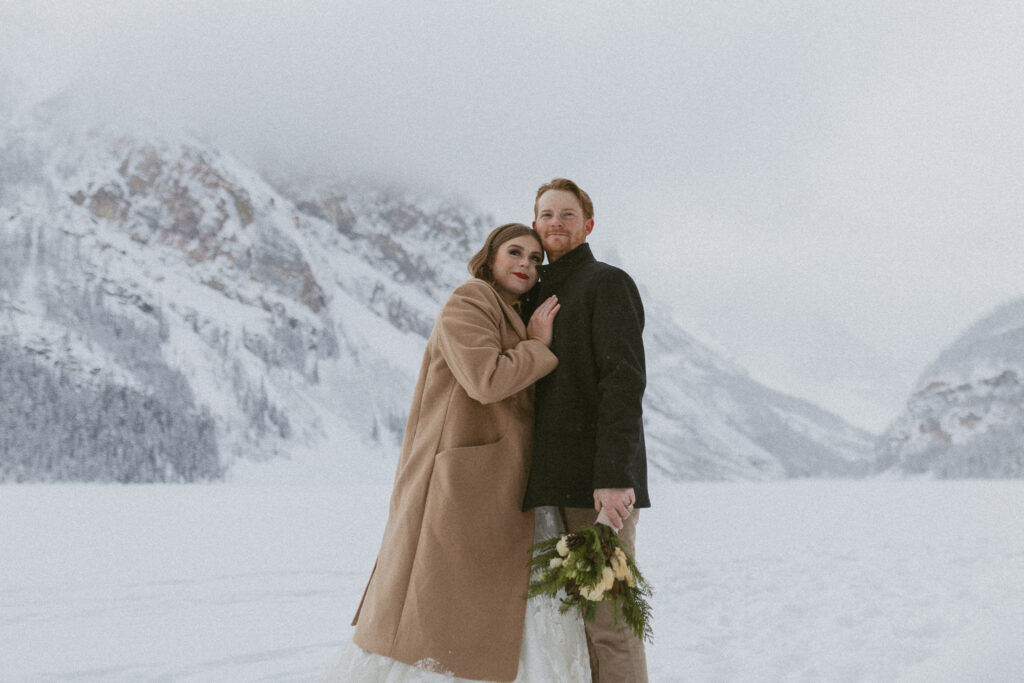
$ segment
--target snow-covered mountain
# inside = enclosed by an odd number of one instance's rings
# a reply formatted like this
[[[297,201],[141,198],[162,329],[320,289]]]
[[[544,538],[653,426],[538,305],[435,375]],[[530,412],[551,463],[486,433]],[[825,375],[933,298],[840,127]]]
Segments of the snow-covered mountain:
[[[727,349],[728,357],[748,370],[755,379],[786,393],[803,398],[841,416],[855,425],[877,433],[885,429],[900,410],[921,368],[915,362],[897,355],[893,350],[880,348],[861,338],[828,311],[779,311],[765,302],[751,301],[745,303],[745,316],[709,316],[696,336],[711,343],[713,348]]]
[[[1005,304],[972,326],[927,368],[907,403],[907,408],[892,424],[878,442],[878,467],[911,474],[924,473],[940,477],[1024,477],[1024,299],[1018,299]]]
[[[752,380],[745,371],[709,349],[673,323],[668,312],[658,309],[655,297],[644,292],[648,317],[644,336],[648,360],[648,387],[645,397],[645,420],[648,445],[654,467],[677,479],[769,479],[806,476],[855,476],[869,473],[873,459],[864,452],[862,443],[868,434],[808,402],[781,393]]]
[[[82,124],[70,102],[56,99],[0,127],[0,479],[188,480],[216,478],[260,462],[287,460],[308,476],[387,477],[394,462],[425,338],[444,296],[467,276],[465,262],[495,221],[455,200],[356,182],[272,180],[206,142],[149,124]],[[674,478],[758,478],[865,473],[872,459],[870,435],[811,405],[763,387],[675,326],[648,292],[649,391],[645,405],[653,475]]]

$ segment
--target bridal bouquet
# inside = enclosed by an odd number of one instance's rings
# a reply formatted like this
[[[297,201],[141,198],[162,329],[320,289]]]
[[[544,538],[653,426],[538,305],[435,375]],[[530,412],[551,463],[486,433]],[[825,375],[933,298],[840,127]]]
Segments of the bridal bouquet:
[[[612,527],[599,523],[583,527],[579,532],[554,537],[540,542],[533,546],[534,558],[529,562],[534,578],[530,583],[526,597],[531,598],[538,595],[554,595],[562,588],[565,592],[561,607],[562,613],[574,606],[579,606],[585,621],[594,620],[597,602],[610,601],[615,622],[624,620],[639,639],[650,640],[652,636],[650,598],[653,591],[637,568],[633,559],[623,547]]]

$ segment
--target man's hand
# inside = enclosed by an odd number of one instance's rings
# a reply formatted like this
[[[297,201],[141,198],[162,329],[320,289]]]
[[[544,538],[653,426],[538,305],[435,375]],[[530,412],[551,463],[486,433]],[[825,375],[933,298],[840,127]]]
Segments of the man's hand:
[[[600,513],[602,509],[611,523],[616,530],[620,530],[632,511],[635,501],[634,488],[601,488],[594,490],[593,494],[595,510]]]

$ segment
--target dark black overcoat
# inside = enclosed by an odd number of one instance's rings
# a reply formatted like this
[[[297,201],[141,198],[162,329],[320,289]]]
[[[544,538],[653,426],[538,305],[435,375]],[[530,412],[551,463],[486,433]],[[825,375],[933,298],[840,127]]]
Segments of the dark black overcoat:
[[[554,321],[552,350],[558,358],[559,367],[536,384],[534,446],[524,509],[545,505],[592,508],[594,488],[634,488],[637,507],[649,507],[642,413],[642,401],[646,380],[643,341],[644,311],[637,287],[630,276],[619,268],[596,261],[587,242],[544,267],[532,300],[539,303],[554,293],[562,306]]]

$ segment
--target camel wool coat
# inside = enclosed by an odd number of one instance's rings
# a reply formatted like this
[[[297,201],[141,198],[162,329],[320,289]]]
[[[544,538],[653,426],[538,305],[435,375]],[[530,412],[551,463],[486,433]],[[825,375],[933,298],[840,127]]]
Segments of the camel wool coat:
[[[513,681],[517,674],[525,615],[524,595],[529,581],[528,564],[534,529],[533,513],[521,509],[528,473],[533,424],[533,383],[556,368],[557,359],[543,342],[528,339],[523,321],[489,283],[475,278],[458,287],[443,306],[427,344],[406,427],[381,549],[355,618],[355,643],[364,649],[412,665],[451,672],[462,678],[493,681]]]

